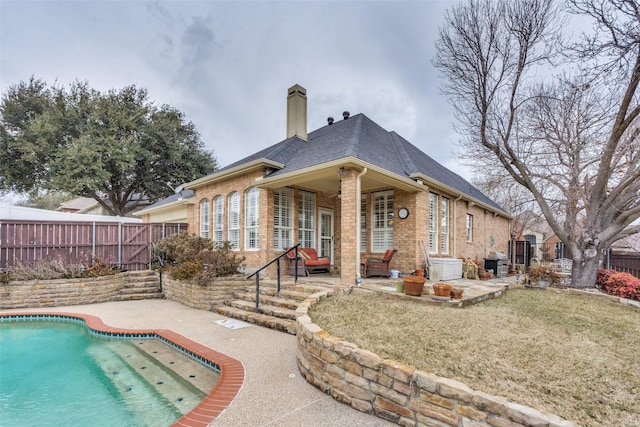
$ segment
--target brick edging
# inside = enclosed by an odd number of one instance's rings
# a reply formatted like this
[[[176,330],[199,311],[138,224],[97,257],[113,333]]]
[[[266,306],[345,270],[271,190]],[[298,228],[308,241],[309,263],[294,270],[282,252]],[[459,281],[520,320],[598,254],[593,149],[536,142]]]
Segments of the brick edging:
[[[339,401],[347,404],[359,411],[372,414],[400,425],[434,425],[451,426],[468,425],[494,427],[517,424],[527,426],[574,427],[578,425],[556,415],[542,412],[527,406],[511,402],[504,398],[473,390],[464,383],[419,370],[412,366],[393,360],[384,360],[377,355],[354,344],[333,336],[312,322],[307,311],[322,299],[334,294],[331,289],[310,296],[299,306],[296,324],[297,336],[297,363],[300,371],[307,381]]]

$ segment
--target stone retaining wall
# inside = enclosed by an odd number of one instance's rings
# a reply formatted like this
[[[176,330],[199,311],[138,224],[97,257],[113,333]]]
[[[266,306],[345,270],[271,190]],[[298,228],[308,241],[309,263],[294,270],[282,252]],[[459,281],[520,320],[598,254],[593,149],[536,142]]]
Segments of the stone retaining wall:
[[[51,307],[60,306],[89,304],[130,299],[138,299],[143,298],[135,292],[149,292],[148,288],[159,292],[156,273],[149,271],[132,271],[113,275],[90,278],[46,280],[14,281],[7,283],[0,283],[0,309],[19,308]],[[138,285],[142,289],[137,289]]]
[[[225,301],[233,299],[233,292],[239,290],[243,289],[254,282],[243,277],[232,277],[218,278],[211,284],[207,286],[198,285],[190,281],[176,280],[172,279],[165,274],[162,278],[162,289],[166,298],[180,303],[186,306],[198,309],[210,311],[216,306],[223,305]]]
[[[326,291],[313,295],[302,303],[298,310],[297,327],[297,358],[299,370],[309,383],[313,384],[324,392],[360,411],[372,414],[403,426],[512,427],[527,426],[568,427],[577,425],[552,414],[547,414],[526,406],[510,402],[503,398],[476,391],[461,382],[441,377],[392,360],[383,360],[377,355],[331,335],[312,322],[307,313],[310,307],[334,292]]]

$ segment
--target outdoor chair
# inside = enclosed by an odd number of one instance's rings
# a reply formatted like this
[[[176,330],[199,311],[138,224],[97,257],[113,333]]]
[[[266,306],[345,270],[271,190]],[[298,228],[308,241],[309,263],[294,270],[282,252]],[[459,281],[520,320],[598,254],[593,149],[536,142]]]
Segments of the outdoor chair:
[[[312,272],[319,271],[323,271],[330,272],[330,259],[327,257],[318,257],[317,252],[314,248],[301,248],[298,249],[298,255],[297,264],[298,274],[303,274],[308,277]],[[296,267],[295,250],[292,249],[287,251],[287,257],[289,260],[289,274],[294,276]]]
[[[382,277],[390,277],[390,263],[393,257],[397,251],[396,249],[388,249],[382,258],[368,258],[365,263],[365,269],[364,267],[365,277],[379,276]]]

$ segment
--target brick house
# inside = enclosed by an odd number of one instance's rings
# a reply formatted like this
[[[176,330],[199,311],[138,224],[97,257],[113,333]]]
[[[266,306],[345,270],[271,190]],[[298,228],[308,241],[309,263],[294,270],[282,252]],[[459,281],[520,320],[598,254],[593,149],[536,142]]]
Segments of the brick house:
[[[491,251],[506,252],[510,234],[511,215],[461,177],[441,165],[396,133],[385,130],[363,114],[351,116],[346,111],[340,121],[328,120],[328,125],[307,133],[307,102],[305,89],[297,84],[289,89],[287,100],[287,138],[278,143],[183,186],[189,197],[173,196],[137,213],[148,221],[157,221],[157,214],[166,215],[172,209],[182,210],[186,216],[190,231],[218,242],[229,241],[246,257],[247,270],[258,268],[294,244],[316,248],[319,255],[330,257],[333,271],[340,274],[342,284],[354,284],[360,275],[360,263],[372,256],[379,257],[390,247],[398,250],[390,265],[394,270],[409,271],[425,266],[422,244],[427,249],[431,260],[469,258],[483,259]]]

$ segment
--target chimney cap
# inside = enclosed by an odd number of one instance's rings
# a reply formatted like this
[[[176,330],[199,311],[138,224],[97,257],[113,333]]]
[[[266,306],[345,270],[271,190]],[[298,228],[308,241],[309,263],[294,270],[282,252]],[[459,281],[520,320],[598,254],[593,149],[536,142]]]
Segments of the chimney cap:
[[[334,120],[334,118],[332,117],[328,117],[327,120],[328,124],[331,125],[333,124]]]
[[[344,111],[343,114],[344,121],[345,120],[347,120],[349,118],[350,114],[348,111]]]

